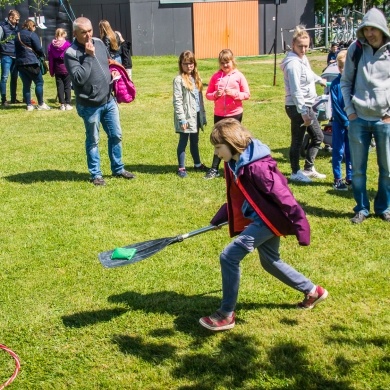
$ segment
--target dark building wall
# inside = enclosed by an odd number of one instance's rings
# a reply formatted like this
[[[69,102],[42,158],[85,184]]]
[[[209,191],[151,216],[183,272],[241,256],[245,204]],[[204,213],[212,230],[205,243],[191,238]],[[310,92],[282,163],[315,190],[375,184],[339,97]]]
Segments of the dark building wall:
[[[192,4],[178,4],[160,5],[159,0],[130,0],[130,8],[132,24],[132,42],[134,55],[156,55],[173,54],[178,55],[185,50],[193,50],[192,10]]]
[[[281,0],[280,5],[278,5],[277,38],[277,53],[281,53],[284,49],[284,42],[291,46],[292,37],[292,33],[287,30],[295,29],[294,28],[297,24],[302,24],[309,28],[314,27],[314,1],[303,1]],[[259,0],[259,10],[260,38],[259,42],[260,46],[259,51],[260,54],[266,54],[273,53],[274,48],[273,48],[275,36],[275,25],[276,9],[275,0]]]

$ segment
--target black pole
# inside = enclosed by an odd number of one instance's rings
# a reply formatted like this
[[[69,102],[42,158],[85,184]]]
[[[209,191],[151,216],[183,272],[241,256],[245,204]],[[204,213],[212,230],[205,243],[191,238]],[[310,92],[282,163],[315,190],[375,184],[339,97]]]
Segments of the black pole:
[[[276,84],[276,63],[277,47],[277,43],[278,25],[278,6],[280,2],[280,0],[275,0],[276,9],[275,18],[275,29],[274,48],[274,75],[273,86],[277,85]]]

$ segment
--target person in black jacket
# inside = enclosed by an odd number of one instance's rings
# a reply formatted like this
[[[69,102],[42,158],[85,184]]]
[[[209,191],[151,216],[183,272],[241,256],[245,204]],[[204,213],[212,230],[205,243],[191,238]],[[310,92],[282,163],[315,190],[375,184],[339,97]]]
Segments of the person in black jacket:
[[[8,14],[8,19],[0,23],[0,46],[1,68],[1,79],[0,83],[1,97],[1,106],[6,107],[10,105],[6,98],[6,87],[9,74],[11,73],[10,85],[11,103],[19,103],[16,98],[17,84],[18,72],[15,66],[15,53],[14,36],[19,32],[18,23],[20,19],[20,15],[18,11],[14,10],[10,10]]]
[[[15,63],[23,83],[23,93],[24,99],[27,105],[27,111],[34,111],[34,107],[31,103],[31,85],[33,81],[35,85],[35,93],[38,101],[38,105],[36,108],[39,110],[50,110],[50,108],[43,100],[43,90],[44,80],[40,69],[38,57],[44,57],[44,53],[38,35],[34,32],[36,28],[35,22],[31,20],[26,20],[23,25],[21,31],[15,36],[15,51],[16,59]]]

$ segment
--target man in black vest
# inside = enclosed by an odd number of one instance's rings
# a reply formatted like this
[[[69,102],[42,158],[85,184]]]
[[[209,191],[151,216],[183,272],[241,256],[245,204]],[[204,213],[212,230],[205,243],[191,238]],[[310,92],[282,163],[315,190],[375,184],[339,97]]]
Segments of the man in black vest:
[[[20,18],[19,12],[15,10],[10,10],[8,14],[8,19],[0,23],[0,46],[1,68],[1,79],[0,83],[1,101],[2,107],[7,107],[9,103],[6,98],[6,87],[9,74],[11,73],[10,85],[11,103],[17,103],[16,96],[18,72],[15,66],[15,47],[14,40],[19,30],[18,25]]]

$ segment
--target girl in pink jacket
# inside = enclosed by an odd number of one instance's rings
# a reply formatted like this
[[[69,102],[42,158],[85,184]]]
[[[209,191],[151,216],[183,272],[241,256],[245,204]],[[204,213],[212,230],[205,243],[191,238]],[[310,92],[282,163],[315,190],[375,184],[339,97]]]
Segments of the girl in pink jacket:
[[[219,54],[219,64],[220,68],[211,78],[206,93],[206,99],[214,101],[214,124],[223,119],[229,117],[236,119],[241,123],[243,114],[243,106],[242,101],[249,99],[250,95],[249,87],[245,76],[237,69],[237,65],[233,54],[230,49],[224,49]],[[205,179],[212,179],[219,176],[218,170],[221,159],[214,155],[212,165],[210,169],[205,176]]]

